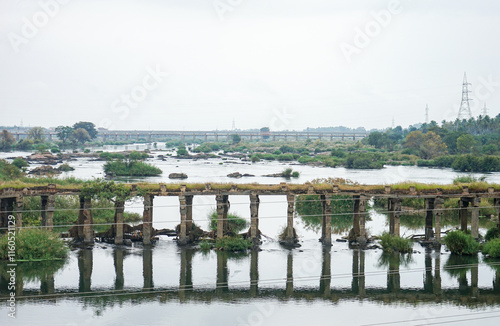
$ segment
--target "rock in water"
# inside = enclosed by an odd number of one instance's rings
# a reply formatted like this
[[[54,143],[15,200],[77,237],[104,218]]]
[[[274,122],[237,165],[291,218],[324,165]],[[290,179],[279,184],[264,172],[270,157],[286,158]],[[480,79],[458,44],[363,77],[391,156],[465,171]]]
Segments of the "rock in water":
[[[172,173],[170,174],[169,175],[169,179],[184,179],[188,178],[187,174],[183,173]]]

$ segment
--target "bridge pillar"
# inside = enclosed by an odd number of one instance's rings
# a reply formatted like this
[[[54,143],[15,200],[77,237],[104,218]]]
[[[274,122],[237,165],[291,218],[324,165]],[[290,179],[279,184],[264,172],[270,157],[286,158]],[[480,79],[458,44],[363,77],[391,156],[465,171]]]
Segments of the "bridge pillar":
[[[287,259],[287,270],[286,289],[286,295],[288,296],[292,296],[293,294],[293,287],[294,289],[293,280],[293,253],[291,250],[288,252]]]
[[[179,238],[177,243],[180,245],[184,245],[188,244],[190,240],[188,236],[192,230],[192,211],[193,195],[179,195],[180,207],[180,214],[181,218],[180,229],[180,233]]]
[[[143,251],[143,289],[147,291],[148,290],[152,289],[154,287],[153,278],[153,268],[152,249],[150,248],[144,248]]]
[[[434,233],[434,237],[436,242],[439,243],[441,239],[441,219],[443,211],[444,199],[441,197],[436,197],[434,201],[434,224],[435,222],[434,228],[435,232]]]
[[[327,246],[331,246],[331,213],[332,215],[331,199],[332,195],[330,194],[324,194],[326,195],[321,195],[322,211],[322,236],[320,240],[323,244]]]
[[[9,220],[8,216],[13,214],[15,198],[2,198],[4,199],[0,199],[0,213],[1,215],[0,219],[1,219],[0,227],[4,228],[8,228],[9,226]]]
[[[208,137],[206,133],[204,135],[204,142],[207,142],[208,141]]]
[[[399,198],[389,198],[388,201],[388,207],[390,220],[389,225],[389,231],[390,235],[396,236],[400,237],[400,226],[401,204],[401,199]]]
[[[293,221],[295,209],[295,194],[287,194],[287,226],[285,232],[285,237],[280,243],[288,247],[294,247],[299,246],[295,231],[293,225]]]
[[[78,253],[78,257],[79,279],[79,292],[91,292],[91,277],[93,269],[93,249],[81,249]]]
[[[16,228],[21,228],[23,223],[23,221],[22,220],[24,207],[23,196],[17,196],[15,200],[16,216]]]
[[[184,302],[185,298],[186,291],[192,290],[193,286],[192,279],[192,258],[193,254],[192,250],[180,250],[180,258],[181,262],[180,266],[179,289],[179,298]]]
[[[136,140],[139,140],[140,136],[140,135],[138,132],[136,135]]]
[[[51,274],[45,275],[42,276],[40,284],[40,293],[45,295],[46,294],[54,294],[55,292],[55,284],[54,275],[52,272]]]
[[[433,237],[434,239],[433,220],[434,202],[434,198],[426,198],[425,201],[426,212],[425,223],[425,241],[430,241]]]
[[[260,201],[259,196],[255,193],[251,193],[250,198],[250,212],[251,218],[250,235],[250,239],[254,245],[256,245],[260,244],[260,233],[258,228],[259,222],[258,213]]]
[[[469,199],[467,198],[461,198],[459,201],[459,218],[461,226],[461,230],[463,231],[467,231],[467,216],[468,214],[467,209],[469,205]]]
[[[126,133],[125,136],[125,140],[129,140],[129,133]]]
[[[494,198],[494,204],[497,214],[496,218],[497,220],[497,227],[500,228],[500,198]]]
[[[103,142],[106,142],[107,138],[107,134],[105,133],[104,132],[102,136],[103,138]]]
[[[258,261],[258,257],[259,251],[255,250],[252,250],[250,256],[251,254],[250,260],[251,258],[250,265],[250,296],[255,298],[258,294],[258,282],[259,278]]]
[[[479,207],[481,199],[480,197],[474,197],[472,201],[471,220],[471,235],[476,239],[480,238],[479,237]]]
[[[227,252],[218,251],[216,252],[217,256],[217,272],[216,276],[217,280],[216,287],[216,293],[220,294],[224,292],[228,292],[228,279],[227,256]]]
[[[346,140],[345,139],[345,135],[343,133],[341,137],[342,141]]]
[[[117,141],[118,140],[118,136],[115,132],[114,136],[114,140]]]
[[[219,133],[215,133],[215,141],[218,142],[219,141],[218,134]]]
[[[253,139],[253,135],[251,133],[250,135],[250,141],[254,140]]]
[[[365,227],[366,219],[366,197],[362,195],[356,195],[352,198],[354,199],[353,208],[353,228],[350,233],[349,238],[349,242],[357,241],[361,247],[365,246],[367,241],[366,236],[366,231]]]
[[[142,234],[143,238],[143,244],[146,245],[150,245],[151,243],[152,232],[153,214],[153,203],[154,195],[149,195],[149,194],[144,196],[144,200],[143,223],[143,230]]]
[[[44,226],[47,231],[52,231],[53,229],[53,219],[55,208],[55,196],[53,195],[48,195],[46,196],[41,196],[41,225]]]
[[[389,268],[387,274],[387,290],[390,292],[399,292],[400,288],[400,263],[401,255],[398,253],[393,253],[389,258]]]
[[[16,141],[19,141],[20,139],[20,135],[17,131],[16,136]]]
[[[439,296],[442,292],[441,283],[441,273],[440,275],[441,269],[441,263],[440,261],[441,255],[438,253],[434,255],[435,259],[434,260],[434,274],[433,293]]]
[[[295,136],[295,140],[298,141],[299,140],[299,136],[297,133]]]
[[[122,245],[123,243],[124,225],[124,201],[116,200],[118,201],[115,201],[114,230],[114,243],[117,245]]]
[[[218,194],[217,196],[216,194],[217,208],[217,238],[221,238],[227,233],[228,225],[228,221],[227,221],[229,206],[230,204],[228,199],[228,195],[224,195]]]
[[[92,244],[94,241],[93,222],[91,210],[91,199],[83,196],[79,196],[80,202],[80,207],[77,226],[78,234],[78,238],[87,244]]]
[[[123,262],[124,254],[125,250],[121,248],[115,248],[113,252],[113,259],[115,271],[115,290],[122,290],[124,286],[124,281]]]

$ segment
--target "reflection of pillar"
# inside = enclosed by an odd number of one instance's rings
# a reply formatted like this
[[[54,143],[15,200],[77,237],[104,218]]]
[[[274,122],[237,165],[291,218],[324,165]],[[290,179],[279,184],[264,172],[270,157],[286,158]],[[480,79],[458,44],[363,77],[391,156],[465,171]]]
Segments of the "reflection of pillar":
[[[441,258],[440,252],[436,252],[435,254],[434,269],[434,279],[433,290],[434,294],[440,295],[442,293],[441,282],[441,274],[440,276],[441,267],[440,256]]]
[[[119,248],[115,248],[113,252],[113,259],[115,271],[115,290],[122,290],[124,286],[124,275],[123,268],[124,250]]]
[[[259,278],[258,261],[258,254],[259,254],[258,250],[253,250],[251,251],[250,274],[250,294],[253,298],[254,297],[258,295],[258,282]]]
[[[228,195],[224,195],[218,194],[217,196],[216,194],[217,210],[217,238],[221,238],[227,233],[228,225],[228,219],[227,221],[228,215],[229,205]]]
[[[286,295],[288,296],[292,296],[293,294],[293,255],[292,251],[289,251],[287,257],[287,271],[286,290]]]
[[[427,292],[431,293],[433,292],[433,288],[434,282],[433,275],[431,250],[430,249],[426,249],[425,258],[425,268],[424,287],[424,291]]]
[[[41,294],[54,294],[55,292],[55,288],[54,275],[52,274],[48,275],[44,275],[41,280],[40,290]]]
[[[228,292],[228,277],[227,258],[227,254],[223,252],[217,251],[217,276],[216,291],[217,293]]]
[[[193,253],[191,250],[187,250],[183,249],[180,253],[181,262],[180,266],[179,289],[179,294],[182,300],[185,298],[185,294],[187,290],[191,290],[193,288],[192,279],[192,257]]]
[[[471,287],[472,295],[473,297],[477,297],[479,293],[478,284],[478,265],[476,262],[471,268]]]
[[[153,274],[152,249],[150,248],[144,248],[143,251],[143,267],[144,289],[150,289],[154,287],[153,282]]]
[[[91,292],[91,278],[93,266],[93,253],[92,249],[88,250],[89,249],[81,249],[78,253],[78,257],[79,279],[79,292]]]
[[[152,232],[153,214],[153,203],[154,195],[149,194],[144,196],[144,200],[143,223],[143,244],[146,245],[150,245],[151,243]]]
[[[471,223],[471,235],[476,239],[480,238],[479,237],[479,207],[481,199],[480,197],[474,197],[472,201]]]
[[[322,209],[322,237],[321,239],[324,245],[330,246],[331,244],[331,213],[332,215],[331,199],[332,195],[331,194],[321,195]]]
[[[434,198],[426,198],[425,201],[426,210],[425,225],[425,240],[427,241],[431,240],[434,236],[433,223],[433,218],[434,202]]]
[[[469,201],[466,199],[468,198],[461,198],[459,201],[459,207],[460,205],[459,214],[459,218],[461,226],[461,230],[463,231],[467,231],[467,208],[469,205]]]
[[[322,269],[320,281],[320,293],[321,293],[325,296],[330,296],[331,292],[331,256],[330,249],[331,248],[327,247],[323,249],[323,254]]]
[[[498,270],[496,270],[495,273],[495,277],[493,281],[493,289],[495,293],[500,293],[500,271]]]
[[[15,201],[16,217],[16,227],[20,228],[21,226],[22,228],[22,215],[24,208],[23,196],[18,196]]]
[[[434,214],[435,232],[434,236],[436,241],[439,242],[441,239],[441,219],[443,211],[442,211],[444,203],[444,199],[441,197],[436,197],[434,201]]]
[[[389,292],[398,292],[400,288],[400,275],[399,271],[400,261],[400,257],[401,257],[399,253],[394,253],[389,259],[389,268],[387,278],[387,288]]]
[[[352,263],[352,281],[351,288],[353,293],[358,293],[359,289],[359,251],[360,250],[356,249],[352,251],[353,256]]]
[[[362,298],[365,294],[365,253],[362,249],[359,252],[359,278],[358,276],[359,282],[359,294]]]
[[[53,219],[55,208],[55,196],[53,195],[48,195],[46,196],[41,196],[41,225],[46,227],[47,231],[52,231],[53,229]]]
[[[124,224],[124,201],[120,201],[118,199],[115,203],[114,227],[115,233],[114,237],[114,241],[116,245],[120,245],[123,244],[123,239],[124,227],[123,222]]]
[[[251,193],[250,198],[250,213],[251,219],[250,234],[250,238],[253,243],[256,244],[259,242],[258,233],[258,228],[259,220],[258,215],[260,200],[258,195],[254,193]]]
[[[388,207],[390,220],[389,225],[389,232],[391,235],[400,236],[400,226],[401,204],[401,199],[399,198],[389,198],[388,201]]]

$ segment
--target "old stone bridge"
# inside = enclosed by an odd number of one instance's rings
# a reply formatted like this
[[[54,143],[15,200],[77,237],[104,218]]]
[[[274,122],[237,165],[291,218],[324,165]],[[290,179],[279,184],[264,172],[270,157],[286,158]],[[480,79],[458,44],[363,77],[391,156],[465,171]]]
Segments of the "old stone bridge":
[[[128,184],[133,194],[142,196],[144,205],[143,218],[143,241],[145,245],[151,244],[153,218],[154,198],[160,196],[175,196],[179,197],[180,227],[178,244],[183,245],[188,243],[193,219],[193,196],[215,196],[217,216],[217,237],[222,237],[228,230],[229,196],[250,196],[250,239],[255,243],[259,243],[259,205],[261,196],[286,196],[287,202],[286,219],[287,223],[285,243],[292,245],[296,241],[293,227],[295,211],[295,200],[298,195],[311,194],[319,196],[322,204],[322,235],[320,240],[328,247],[331,243],[331,223],[332,207],[335,203],[331,197],[338,195],[351,196],[353,201],[353,227],[351,233],[354,239],[361,243],[366,242],[365,222],[367,201],[371,198],[386,199],[390,217],[389,234],[400,235],[401,200],[406,197],[422,198],[426,201],[425,235],[426,240],[440,241],[442,217],[444,198],[456,198],[459,211],[459,217],[462,230],[467,230],[468,216],[471,215],[471,234],[477,239],[479,235],[479,206],[482,198],[493,198],[498,218],[500,214],[500,185],[473,186],[451,185],[438,186],[421,184],[413,185],[400,184],[391,186],[383,185],[357,186],[317,184],[289,184],[285,183],[268,185],[261,184]],[[39,196],[41,201],[41,225],[51,230],[53,226],[53,217],[55,209],[55,196],[64,196],[73,195],[80,196],[80,209],[77,223],[78,237],[86,243],[92,243],[94,238],[91,200],[82,195],[79,186],[58,186],[51,184],[46,186],[6,187],[0,188],[0,227],[6,229],[8,225],[8,215],[12,214],[16,216],[16,227],[22,228],[23,198],[29,196]],[[124,203],[117,201],[115,205],[115,220],[113,225],[115,244],[123,244],[123,221]]]

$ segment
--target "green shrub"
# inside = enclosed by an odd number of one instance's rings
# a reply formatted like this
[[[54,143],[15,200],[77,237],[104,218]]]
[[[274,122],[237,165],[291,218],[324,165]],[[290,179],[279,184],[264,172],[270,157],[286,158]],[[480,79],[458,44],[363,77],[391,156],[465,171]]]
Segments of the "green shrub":
[[[463,175],[465,176],[459,176],[453,179],[453,184],[469,183],[480,182],[485,181],[486,177],[484,176],[477,178],[473,176],[467,175]]]
[[[118,176],[152,176],[162,174],[162,170],[154,166],[144,162],[140,161],[136,161],[126,162],[119,160],[117,161],[108,161],[104,166],[104,171],[108,174],[113,173]]]
[[[226,236],[216,240],[215,247],[217,249],[223,250],[226,251],[241,251],[249,249],[252,247],[252,242],[249,240],[238,236],[236,237],[230,237]]]
[[[389,233],[383,233],[380,239],[380,244],[383,250],[387,252],[391,252],[410,253],[412,252],[413,242],[411,239],[408,239],[397,236],[390,235]]]
[[[46,230],[38,229],[23,229],[23,230],[16,232],[15,243],[15,260],[44,260],[65,258],[69,250],[67,246],[57,233],[50,232]],[[9,243],[8,233],[0,238],[0,259],[4,260],[8,259]]]
[[[448,233],[444,238],[444,242],[448,248],[453,254],[464,255],[471,255],[476,254],[479,250],[479,243],[470,235],[462,231],[458,230],[454,231]]]
[[[496,238],[500,238],[500,228],[496,227],[493,227],[488,230],[485,236],[485,240],[488,241],[492,240]]]
[[[285,178],[289,178],[293,177],[296,178],[300,176],[299,172],[295,171],[294,171],[290,168],[288,168],[283,171],[282,170],[281,176]]]
[[[379,162],[380,156],[376,153],[350,153],[347,157],[345,163],[346,168],[353,169],[383,169],[383,164],[380,160]]]
[[[490,241],[489,241],[484,245],[483,250],[482,249],[483,254],[487,255],[493,258],[500,258],[500,238],[496,238]]]
[[[227,217],[228,221],[228,232],[231,234],[236,234],[238,233],[247,227],[247,221],[241,217],[233,213],[228,213]],[[209,217],[210,219],[210,228],[213,232],[217,230],[217,212],[218,211],[214,210],[210,213]]]
[[[29,165],[27,161],[22,158],[18,157],[13,160],[11,164],[15,166],[20,169],[22,169],[24,167],[28,167]]]
[[[66,172],[76,170],[67,163],[63,163],[65,164],[62,164],[56,169],[62,172]]]

